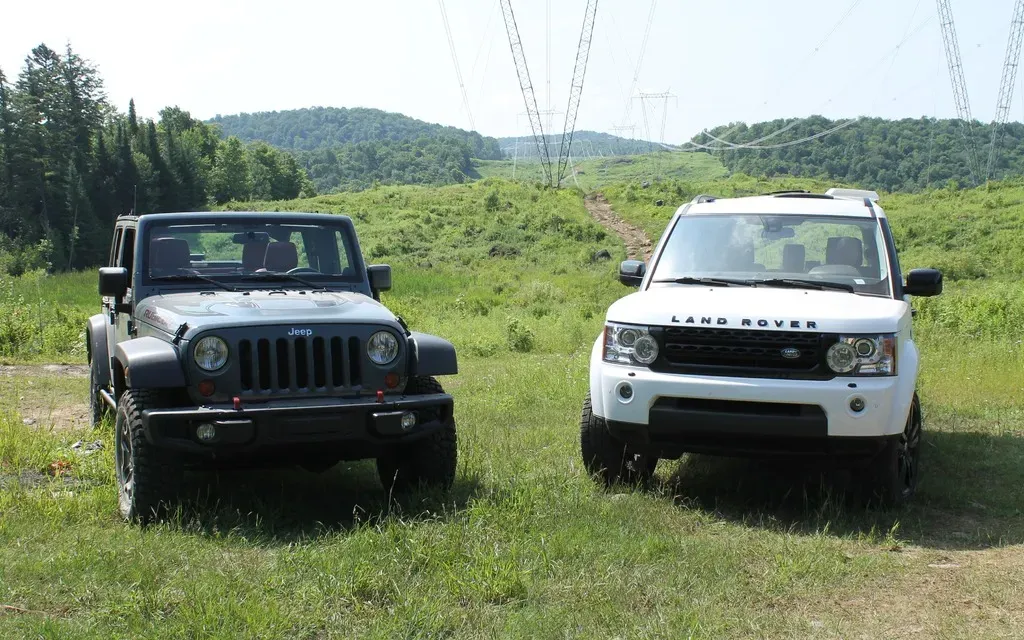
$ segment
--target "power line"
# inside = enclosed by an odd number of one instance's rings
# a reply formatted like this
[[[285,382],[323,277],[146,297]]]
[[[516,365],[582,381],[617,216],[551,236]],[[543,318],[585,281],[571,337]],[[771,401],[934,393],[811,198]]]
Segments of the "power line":
[[[632,101],[631,97],[636,89],[644,55],[646,50],[649,34],[653,23],[653,19],[657,0],[652,0],[649,11],[643,38],[632,81],[627,95],[627,99],[623,121],[624,124],[630,117]]]
[[[443,0],[438,0],[439,5],[450,50],[465,109],[469,120],[471,130],[476,131],[475,123],[471,111],[468,97],[463,80],[447,15]]]

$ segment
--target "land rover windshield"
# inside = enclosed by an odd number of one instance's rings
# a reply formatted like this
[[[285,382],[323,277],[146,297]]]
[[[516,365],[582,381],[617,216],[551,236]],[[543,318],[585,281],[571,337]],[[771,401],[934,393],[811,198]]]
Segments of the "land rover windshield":
[[[303,286],[303,281],[321,286],[337,283],[355,283],[361,280],[352,239],[346,227],[340,225],[253,219],[242,221],[212,221],[150,224],[147,228],[144,268],[145,279],[154,284],[190,280],[222,283],[237,287],[273,279],[282,286]]]
[[[876,219],[814,215],[766,215],[736,214],[681,216],[671,230],[665,246],[653,268],[651,280],[657,286],[671,286],[675,284],[717,284],[725,286],[779,286],[813,289],[836,289],[871,295],[891,295],[891,281],[885,243]]]

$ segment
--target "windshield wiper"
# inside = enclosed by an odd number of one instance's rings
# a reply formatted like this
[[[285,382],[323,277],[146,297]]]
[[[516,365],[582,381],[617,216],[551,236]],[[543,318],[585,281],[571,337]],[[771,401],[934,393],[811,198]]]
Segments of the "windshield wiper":
[[[153,281],[200,281],[210,283],[230,292],[237,292],[237,289],[225,283],[209,277],[197,274],[174,274],[170,275],[157,276],[149,278]]]
[[[827,281],[808,280],[800,279],[790,279],[773,279],[759,280],[755,281],[756,285],[762,285],[774,287],[793,288],[824,290],[839,290],[849,292],[854,292],[854,287],[851,285]]]
[[[670,283],[694,285],[719,286],[754,286],[754,282],[750,280],[727,279],[702,277],[698,278],[687,276],[678,278],[653,280],[656,283]]]
[[[247,281],[269,281],[292,280],[297,282],[313,290],[326,290],[325,286],[318,284],[295,275],[282,272],[263,272],[244,276],[240,279]]]

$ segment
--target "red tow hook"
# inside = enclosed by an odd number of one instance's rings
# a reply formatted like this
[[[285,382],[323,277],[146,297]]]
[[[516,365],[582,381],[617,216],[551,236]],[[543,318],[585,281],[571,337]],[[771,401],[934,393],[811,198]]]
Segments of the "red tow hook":
[[[235,396],[237,397],[233,397],[233,406],[234,410],[239,411],[242,409],[241,401],[240,397]]]
[[[377,393],[377,403],[383,404],[385,401],[384,395],[384,391],[382,390],[378,390]]]

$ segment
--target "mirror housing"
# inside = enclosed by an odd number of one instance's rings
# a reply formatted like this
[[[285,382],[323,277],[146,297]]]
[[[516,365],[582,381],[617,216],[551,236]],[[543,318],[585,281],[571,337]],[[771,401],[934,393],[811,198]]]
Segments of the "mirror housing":
[[[646,265],[643,261],[637,260],[626,260],[621,263],[619,269],[619,282],[627,286],[639,287],[646,273]]]
[[[103,267],[99,269],[99,292],[102,297],[112,297],[116,300],[122,299],[126,294],[128,286],[128,273],[126,268],[122,267]]]
[[[370,287],[376,296],[379,292],[391,290],[392,285],[392,273],[390,265],[371,265],[367,267],[367,271]]]
[[[925,268],[920,269],[914,269],[909,272],[904,287],[904,294],[913,296],[926,297],[938,295],[942,292],[943,286],[943,279],[942,274],[938,269]]]

